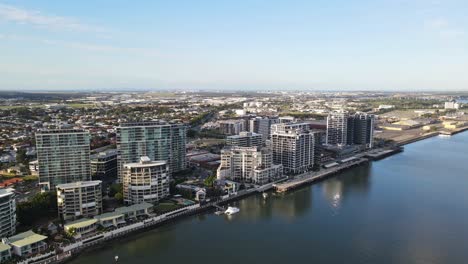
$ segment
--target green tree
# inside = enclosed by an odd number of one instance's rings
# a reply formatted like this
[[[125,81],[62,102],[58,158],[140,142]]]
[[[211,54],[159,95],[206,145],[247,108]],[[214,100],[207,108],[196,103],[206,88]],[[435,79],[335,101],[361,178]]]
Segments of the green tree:
[[[24,149],[19,149],[16,154],[16,160],[17,164],[22,164],[27,165],[28,163],[28,158],[26,154],[26,150]]]
[[[213,187],[214,183],[216,179],[216,175],[211,175],[207,177],[204,181],[205,186],[209,187]]]
[[[114,184],[110,186],[109,191],[109,197],[116,197],[114,196],[118,193],[123,193],[123,185],[121,184]]]
[[[57,216],[57,198],[56,193],[50,192],[36,194],[30,201],[19,203],[17,205],[17,213],[18,221],[23,225],[27,226],[31,226],[35,223],[33,222],[39,220],[42,218],[47,217],[49,218]]]
[[[117,201],[122,202],[123,202],[123,194],[120,192],[119,192],[115,194],[114,197]]]

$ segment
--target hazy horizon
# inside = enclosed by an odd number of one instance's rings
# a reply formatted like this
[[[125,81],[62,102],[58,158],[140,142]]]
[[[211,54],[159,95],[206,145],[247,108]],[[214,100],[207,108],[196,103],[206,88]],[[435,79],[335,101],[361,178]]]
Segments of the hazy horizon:
[[[459,92],[468,91],[468,34],[467,2],[459,0],[433,1],[412,0],[348,1],[333,0],[325,1],[140,1],[136,2],[116,1],[54,1],[0,0],[0,46],[2,57],[0,64],[0,91],[135,91],[199,90],[218,91],[318,91]]]

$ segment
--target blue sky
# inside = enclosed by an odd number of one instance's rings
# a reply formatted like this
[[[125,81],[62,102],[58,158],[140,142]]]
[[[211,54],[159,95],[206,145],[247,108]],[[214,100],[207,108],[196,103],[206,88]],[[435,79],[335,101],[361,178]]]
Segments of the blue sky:
[[[468,0],[378,0],[352,1],[348,0],[280,1],[271,0],[205,1],[201,0],[141,1],[96,0],[64,1],[24,0],[12,1],[0,0],[0,90],[105,89],[228,89],[251,90],[259,89],[362,90],[468,90]]]

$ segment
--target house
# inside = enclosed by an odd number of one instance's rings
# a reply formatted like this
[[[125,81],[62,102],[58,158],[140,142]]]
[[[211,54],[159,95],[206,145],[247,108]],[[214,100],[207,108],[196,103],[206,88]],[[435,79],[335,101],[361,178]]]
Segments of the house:
[[[21,257],[30,256],[41,252],[47,250],[47,245],[45,241],[48,237],[38,234],[37,234],[30,230],[5,239],[4,243],[8,244],[11,246],[13,254]]]
[[[202,189],[200,189],[196,192],[195,196],[195,200],[198,201],[204,201],[206,198],[206,191],[203,187]]]
[[[98,220],[96,219],[83,218],[66,224],[64,226],[65,231],[71,234],[76,239],[78,239],[84,236],[86,236],[95,232],[97,228],[97,224]]]
[[[176,188],[180,190],[183,190],[191,192],[196,201],[201,201],[205,200],[206,194],[206,189],[193,185],[182,184],[178,184],[177,186],[176,184]]]
[[[119,227],[119,225],[127,224],[126,223],[124,214],[117,212],[108,212],[110,213],[106,213],[99,215],[95,216],[94,219],[96,219],[99,225],[106,228],[111,227]]]
[[[0,243],[0,263],[5,261],[11,258],[11,247],[9,245],[2,243]]]
[[[153,205],[149,203],[145,202],[143,202],[143,203],[131,205],[132,206],[122,207],[116,208],[115,211],[117,213],[123,214],[125,219],[137,218],[138,217],[143,216],[147,216],[151,215],[151,210],[153,207]]]

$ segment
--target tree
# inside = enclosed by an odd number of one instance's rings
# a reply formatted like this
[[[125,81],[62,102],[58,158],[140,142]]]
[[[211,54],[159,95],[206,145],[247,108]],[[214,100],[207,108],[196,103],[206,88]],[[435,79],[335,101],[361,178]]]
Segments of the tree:
[[[44,217],[57,217],[57,197],[55,193],[51,192],[47,192],[45,193],[39,193],[34,196],[30,201],[19,203],[17,205],[17,213],[18,221],[22,224],[28,226],[32,226],[35,220],[39,220]]]
[[[26,154],[26,150],[24,149],[19,149],[16,154],[16,160],[17,164],[22,164],[27,165],[28,163],[28,158]]]
[[[187,137],[192,138],[196,137],[198,134],[198,132],[197,131],[193,129],[189,129],[187,132]]]
[[[213,186],[216,179],[216,175],[213,174],[213,175],[208,176],[204,181],[205,186],[210,187],[212,187]]]
[[[110,196],[108,197],[116,197],[114,196],[118,193],[123,193],[123,185],[121,184],[114,184],[110,186],[108,195]]]
[[[74,227],[72,227],[68,229],[66,233],[66,236],[70,238],[73,238],[76,234],[76,228]]]
[[[117,201],[122,202],[123,202],[123,194],[120,192],[119,192],[115,194],[114,197]]]

